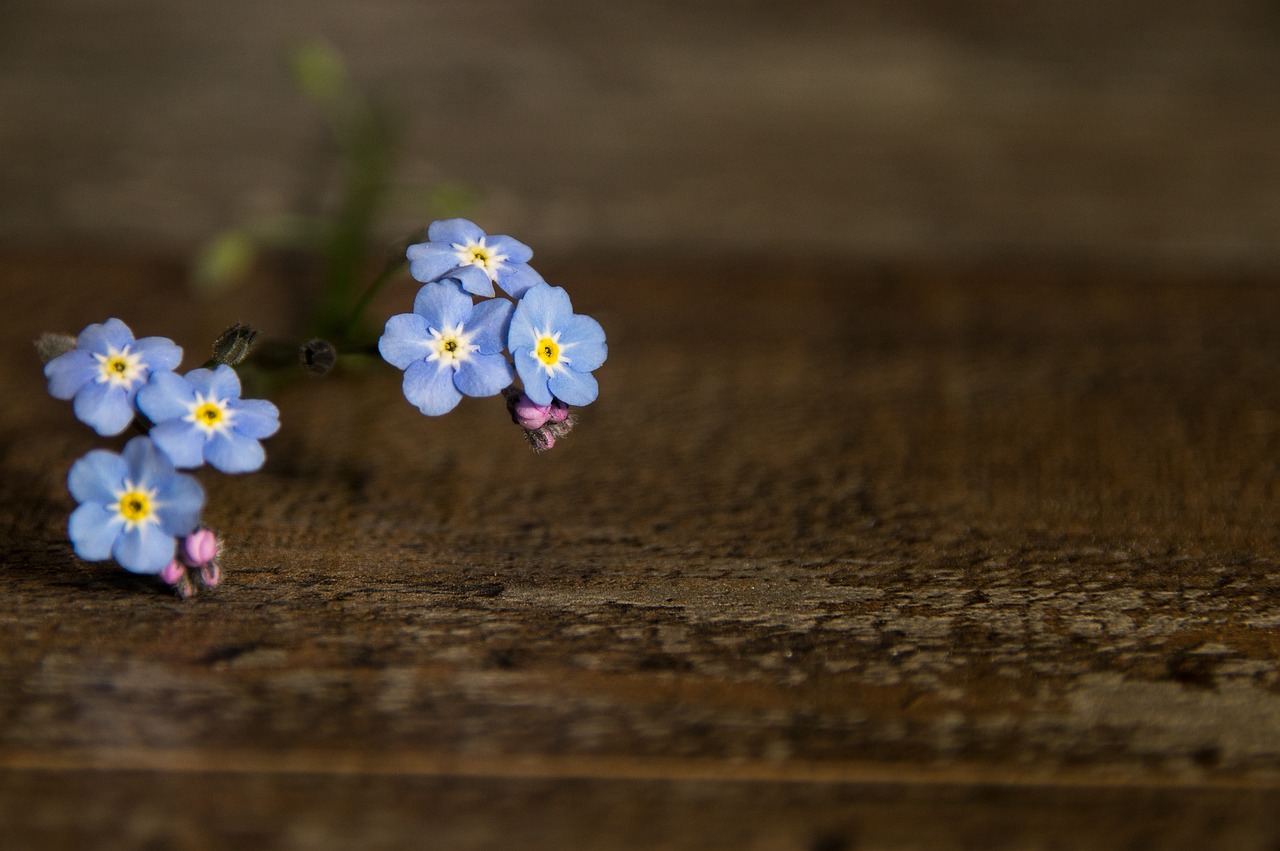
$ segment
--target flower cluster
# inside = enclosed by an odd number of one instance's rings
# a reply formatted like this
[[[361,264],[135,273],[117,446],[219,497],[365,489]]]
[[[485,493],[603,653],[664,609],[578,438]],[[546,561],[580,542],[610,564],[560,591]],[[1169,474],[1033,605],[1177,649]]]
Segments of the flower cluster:
[[[408,247],[409,273],[422,284],[411,312],[390,317],[378,345],[382,358],[404,371],[403,393],[424,415],[441,415],[453,409],[464,396],[507,395],[509,412],[537,452],[548,449],[573,426],[567,405],[586,406],[598,397],[598,384],[592,373],[607,359],[606,335],[597,320],[575,313],[566,290],[549,284],[527,264],[533,255],[528,246],[506,235],[490,236],[469,220],[453,219],[434,222],[428,229],[428,241]],[[496,297],[495,286],[512,300]],[[513,390],[518,375],[523,393]]]
[[[92,561],[112,559],[131,572],[158,576],[184,598],[221,583],[220,539],[200,522],[206,492],[188,471],[207,465],[222,473],[239,474],[260,470],[266,458],[261,442],[280,429],[279,412],[270,401],[243,398],[240,378],[234,367],[252,356],[257,330],[238,323],[218,337],[210,363],[180,375],[181,349],[166,337],[136,337],[121,320],[113,318],[87,327],[76,337],[46,334],[37,343],[51,396],[71,402],[75,416],[104,438],[119,435],[132,427],[137,433],[119,453],[97,448],[73,463],[66,481],[78,507],[71,513],[67,531],[77,556]],[[384,360],[403,371],[402,389],[407,400],[428,416],[451,412],[464,397],[504,396],[508,413],[537,453],[553,448],[576,424],[569,407],[591,404],[599,394],[594,372],[608,357],[604,331],[595,319],[575,313],[566,290],[548,284],[529,264],[533,251],[510,236],[491,236],[464,218],[431,223],[425,241],[407,247],[409,274],[420,283],[411,312],[389,317],[376,348]],[[347,333],[359,326],[360,313],[394,270],[388,268],[337,325],[336,339],[315,338],[295,348],[302,368],[317,376],[337,368],[344,353],[370,351],[369,339]],[[282,368],[282,362],[259,353],[258,368]]]
[[[139,433],[118,453],[95,449],[71,465],[67,486],[78,505],[69,519],[69,535],[77,556],[90,561],[113,559],[130,572],[159,575],[183,596],[193,594],[197,584],[210,588],[220,581],[217,537],[199,523],[206,493],[194,477],[177,471],[209,465],[222,472],[241,473],[258,470],[266,459],[260,441],[279,430],[278,410],[268,401],[242,399],[238,373],[226,362],[177,374],[183,350],[165,337],[136,338],[124,322],[115,318],[86,327],[75,339],[42,339],[48,390],[55,398],[72,401],[75,416],[103,436],[117,436],[133,426]]]

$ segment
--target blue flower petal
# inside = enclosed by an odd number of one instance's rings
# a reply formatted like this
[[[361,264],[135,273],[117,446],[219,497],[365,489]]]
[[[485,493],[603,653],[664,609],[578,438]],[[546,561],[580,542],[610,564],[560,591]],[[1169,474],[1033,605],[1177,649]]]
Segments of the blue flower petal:
[[[48,392],[55,398],[66,400],[72,399],[84,384],[92,382],[97,375],[96,361],[90,352],[80,349],[74,349],[51,360],[44,366],[44,373],[48,379]]]
[[[537,334],[547,330],[556,330],[562,320],[573,314],[570,300],[564,289],[543,283],[530,288],[517,304],[508,336],[509,347],[512,351],[521,346],[534,347]]]
[[[156,495],[157,505],[155,510],[163,530],[168,534],[176,536],[184,536],[194,531],[199,524],[200,513],[205,501],[205,493],[195,478],[188,475],[176,474],[158,486]]]
[[[414,304],[414,313],[422,317],[430,328],[440,330],[465,322],[473,306],[473,301],[461,288],[457,283],[451,280],[425,284],[419,289]]]
[[[91,324],[84,329],[77,338],[77,348],[93,353],[106,354],[111,348],[120,349],[134,341],[133,333],[120,319],[112,318],[101,324]]]
[[[551,392],[559,399],[567,404],[580,406],[589,404],[597,399],[598,391],[598,382],[589,372],[580,372],[570,369],[558,373],[550,378],[547,383]]]
[[[422,243],[409,246],[406,252],[409,263],[410,273],[413,278],[424,283],[436,281],[456,269],[459,264],[457,253],[451,246],[444,244]]]
[[[493,284],[488,275],[481,267],[473,265],[461,266],[450,274],[450,279],[457,281],[466,292],[485,297],[491,297],[495,295]]]
[[[475,242],[485,237],[485,232],[471,221],[460,218],[439,220],[430,224],[428,230],[428,239],[434,243],[444,243],[448,245]]]
[[[214,435],[204,446],[204,456],[210,465],[222,472],[231,474],[257,471],[265,462],[265,451],[257,440],[237,433],[233,428]]]
[[[545,282],[541,275],[534,270],[526,263],[503,265],[497,274],[497,284],[509,295],[513,298],[519,299],[532,287]]]
[[[86,502],[73,511],[69,518],[68,529],[69,537],[78,556],[86,561],[101,561],[111,557],[112,549],[122,527],[122,522],[118,520],[116,510],[95,502]]]
[[[77,418],[92,427],[99,435],[108,436],[119,434],[127,428],[134,418],[134,411],[128,395],[125,390],[113,384],[92,382],[83,386],[76,395],[73,404],[73,410]]]
[[[157,487],[174,474],[174,466],[148,437],[135,437],[126,444],[121,456],[127,468],[127,477],[136,485],[143,488]]]
[[[499,352],[504,348],[511,316],[515,306],[509,301],[496,298],[483,301],[475,305],[467,322],[466,330],[475,333],[470,342],[478,346],[481,353],[490,354]]]
[[[573,370],[581,372],[590,372],[602,365],[607,357],[607,348],[603,329],[595,319],[585,315],[575,314],[564,321],[562,337],[560,342]]]
[[[138,339],[131,344],[131,351],[139,352],[147,366],[152,370],[175,370],[182,360],[183,350],[167,338],[154,336]]]
[[[533,254],[532,250],[525,244],[507,235],[494,235],[486,239],[486,246],[492,249],[495,253],[506,257],[506,264],[526,264]]]
[[[413,363],[405,371],[402,387],[405,397],[423,413],[432,416],[444,414],[456,407],[462,396],[453,381],[453,370],[449,367],[421,360]]]
[[[378,343],[379,351],[384,360],[393,366],[403,370],[415,361],[426,357],[432,351],[428,343],[431,339],[426,320],[421,316],[415,313],[392,316],[386,323],[384,333]]]
[[[193,370],[187,373],[185,378],[197,392],[203,393],[205,397],[225,401],[231,399],[238,399],[241,394],[241,386],[239,378],[235,370],[227,364],[219,364],[213,370],[202,368]]]
[[[187,380],[172,371],[153,371],[146,384],[139,389],[136,399],[137,408],[154,423],[186,416],[195,400],[194,390]]]
[[[152,524],[144,523],[129,531],[124,531],[116,538],[112,551],[115,560],[122,566],[134,573],[154,574],[160,572],[176,555],[176,540]]]
[[[100,449],[91,451],[74,463],[68,474],[68,489],[78,503],[112,504],[117,500],[116,493],[120,490],[127,475],[127,469],[123,460],[115,453]]]
[[[148,434],[154,443],[176,468],[185,469],[200,467],[204,462],[204,449],[206,437],[202,430],[193,423],[174,418],[155,425]]]
[[[512,384],[514,374],[511,366],[502,354],[486,354],[475,352],[458,366],[453,379],[455,386],[465,395],[475,397],[483,397],[495,395]]]
[[[233,430],[248,437],[256,439],[264,439],[276,433],[280,427],[278,407],[266,400],[246,399],[230,401],[228,408],[233,412],[232,423]]]
[[[537,359],[532,355],[533,349],[530,345],[511,349],[515,368],[523,384],[524,393],[537,405],[549,405],[553,400],[553,396],[548,386],[546,374],[541,368]]]

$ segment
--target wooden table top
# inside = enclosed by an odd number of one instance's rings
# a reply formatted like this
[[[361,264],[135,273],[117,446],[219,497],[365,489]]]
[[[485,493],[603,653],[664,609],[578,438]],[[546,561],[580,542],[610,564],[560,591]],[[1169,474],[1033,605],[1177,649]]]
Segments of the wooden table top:
[[[239,319],[288,330],[288,288],[271,275],[210,303],[185,293],[181,265],[163,257],[0,250],[0,290],[7,299],[0,353],[0,823],[6,848],[781,848],[1273,848],[1280,837],[1280,488],[1280,290],[1269,276],[1123,269],[1047,263],[940,268],[561,260],[539,268],[610,333],[601,397],[562,446],[535,457],[496,400],[467,400],[450,416],[428,421],[407,404],[389,367],[299,382],[276,395],[284,423],[262,472],[244,478],[205,476],[208,521],[229,539],[223,587],[185,603],[110,565],[77,562],[66,539],[66,469],[100,441],[46,393],[31,338],[120,315],[140,334],[165,334],[197,354],[220,328]],[[383,316],[408,309],[414,287],[406,281],[378,303]]]

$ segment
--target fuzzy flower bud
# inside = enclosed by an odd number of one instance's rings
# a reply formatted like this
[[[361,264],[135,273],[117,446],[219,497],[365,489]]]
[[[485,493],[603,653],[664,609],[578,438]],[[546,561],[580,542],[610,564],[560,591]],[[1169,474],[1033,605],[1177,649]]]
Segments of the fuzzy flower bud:
[[[185,576],[186,571],[182,564],[176,558],[163,568],[159,575],[162,581],[170,585],[175,585]]]
[[[525,395],[521,394],[511,405],[511,413],[514,421],[523,428],[529,430],[541,428],[547,421],[550,415],[551,406],[545,406],[536,404]]]
[[[216,558],[220,549],[219,542],[215,533],[206,528],[200,528],[184,538],[180,546],[180,557],[185,564],[193,568],[198,568],[212,563]]]
[[[201,566],[199,570],[199,580],[202,585],[207,588],[212,588],[217,586],[221,580],[221,568],[215,560]]]
[[[77,348],[77,337],[67,334],[44,332],[36,339],[35,346],[42,363],[46,363],[60,356]]]
[[[236,323],[225,331],[218,337],[213,346],[213,360],[217,363],[235,367],[248,357],[259,332],[251,326],[241,323]]]
[[[337,359],[337,351],[333,344],[326,340],[317,338],[306,343],[299,352],[300,359],[303,365],[308,371],[318,375],[326,374],[335,366]]]

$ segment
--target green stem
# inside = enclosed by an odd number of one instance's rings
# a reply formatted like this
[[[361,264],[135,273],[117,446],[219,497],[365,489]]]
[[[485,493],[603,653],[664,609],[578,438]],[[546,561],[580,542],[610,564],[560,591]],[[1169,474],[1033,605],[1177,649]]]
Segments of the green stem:
[[[344,324],[340,326],[338,343],[346,342],[351,332],[358,324],[367,308],[377,294],[386,283],[402,271],[407,262],[402,251],[399,258],[388,262],[381,273],[374,279],[358,300]]]

